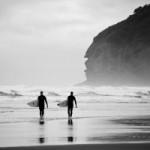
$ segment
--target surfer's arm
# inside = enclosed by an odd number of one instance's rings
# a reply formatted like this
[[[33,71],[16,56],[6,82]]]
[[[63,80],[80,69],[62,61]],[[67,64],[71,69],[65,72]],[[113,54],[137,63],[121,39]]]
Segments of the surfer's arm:
[[[45,101],[48,109],[48,103],[46,98],[45,96]]]
[[[75,97],[74,99],[76,106],[77,109],[77,102]]]

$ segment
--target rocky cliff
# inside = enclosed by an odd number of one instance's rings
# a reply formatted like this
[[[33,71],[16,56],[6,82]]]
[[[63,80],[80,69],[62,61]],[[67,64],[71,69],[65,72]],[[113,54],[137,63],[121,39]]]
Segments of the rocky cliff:
[[[143,7],[136,8],[132,16],[131,14],[127,19],[112,26],[107,28],[96,36],[87,51],[85,57],[87,60],[85,64],[87,69],[85,71],[87,79],[83,84],[94,85],[129,85],[134,86],[138,85],[145,86],[150,85],[150,5],[146,5]]]

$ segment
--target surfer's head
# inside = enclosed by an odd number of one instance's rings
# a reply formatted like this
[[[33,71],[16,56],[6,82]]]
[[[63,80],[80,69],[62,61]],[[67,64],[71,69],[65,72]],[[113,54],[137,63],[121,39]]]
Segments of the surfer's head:
[[[43,91],[41,91],[40,94],[43,95]]]
[[[70,94],[73,95],[73,92],[71,90]]]

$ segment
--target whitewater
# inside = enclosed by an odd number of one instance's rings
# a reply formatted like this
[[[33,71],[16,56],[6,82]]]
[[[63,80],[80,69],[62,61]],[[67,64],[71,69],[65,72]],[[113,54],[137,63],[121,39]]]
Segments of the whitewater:
[[[45,145],[79,143],[96,143],[119,142],[146,142],[150,141],[150,88],[148,87],[89,87],[67,86],[48,87],[40,86],[42,87],[20,86],[0,86],[0,142],[1,140],[0,146],[31,145],[39,145],[43,144]],[[38,108],[28,106],[27,103],[33,100],[36,100],[40,93],[40,91],[44,91],[44,94],[47,98],[49,108],[45,109],[44,125],[41,125],[39,117],[39,112]],[[74,111],[71,125],[68,121],[67,109],[56,106],[60,101],[66,100],[71,91],[73,91],[78,103],[78,108],[74,108]]]

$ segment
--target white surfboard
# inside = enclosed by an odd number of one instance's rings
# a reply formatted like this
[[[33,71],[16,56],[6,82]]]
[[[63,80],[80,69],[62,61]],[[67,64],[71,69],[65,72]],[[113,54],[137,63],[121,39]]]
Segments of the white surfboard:
[[[68,105],[68,100],[64,100],[66,101],[63,101],[57,104],[59,107],[67,107]]]
[[[26,104],[29,105],[31,107],[38,107],[39,105],[38,100],[33,100],[35,101],[32,101]]]

